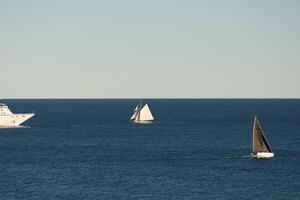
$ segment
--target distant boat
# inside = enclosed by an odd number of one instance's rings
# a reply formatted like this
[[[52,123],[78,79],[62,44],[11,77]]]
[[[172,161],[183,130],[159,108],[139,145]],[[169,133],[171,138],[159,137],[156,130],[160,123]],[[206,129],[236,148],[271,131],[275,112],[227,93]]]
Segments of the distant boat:
[[[255,117],[253,127],[253,144],[251,156],[254,158],[269,158],[274,157],[274,153],[273,153],[269,144],[264,133],[260,124],[256,116]]]
[[[148,104],[146,104],[142,107],[141,101],[140,100],[140,105],[137,105],[133,112],[133,114],[131,118],[130,117],[130,121],[137,123],[148,123],[153,121],[154,119],[149,107]]]
[[[17,127],[29,119],[34,116],[34,113],[20,114],[15,114],[11,112],[7,105],[0,103],[0,127]]]

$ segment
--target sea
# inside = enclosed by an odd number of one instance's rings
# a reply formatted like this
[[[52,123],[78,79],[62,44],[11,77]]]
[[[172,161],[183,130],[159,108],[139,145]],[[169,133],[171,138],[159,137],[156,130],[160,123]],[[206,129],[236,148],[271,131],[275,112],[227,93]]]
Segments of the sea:
[[[148,199],[171,200],[294,200],[300,199],[300,99],[143,99],[142,103],[148,103],[156,121],[150,124],[135,124],[128,121],[135,107],[139,103],[139,99],[44,99],[40,100],[4,99],[14,113],[35,112],[35,116],[19,128],[0,128],[0,200],[33,200],[37,199],[80,200],[114,199],[118,200],[129,199],[144,200]],[[252,147],[252,127],[255,114],[257,116],[275,155],[273,159],[253,159],[249,157]]]

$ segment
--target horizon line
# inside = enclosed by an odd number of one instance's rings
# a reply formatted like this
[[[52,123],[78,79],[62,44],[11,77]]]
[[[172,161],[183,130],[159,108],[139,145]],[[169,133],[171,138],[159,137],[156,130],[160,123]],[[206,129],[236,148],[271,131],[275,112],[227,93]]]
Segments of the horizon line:
[[[0,101],[5,100],[73,100],[71,99],[78,100],[120,100],[125,99],[123,100],[129,99],[127,100],[146,99],[184,99],[191,99],[208,100],[212,99],[216,100],[220,99],[221,100],[227,100],[225,99],[232,100],[236,99],[239,100],[244,100],[242,99],[249,100],[253,99],[262,100],[267,99],[274,100],[300,100],[300,97],[141,97],[92,97],[29,97],[25,98],[21,97],[15,97],[13,98],[0,98]]]

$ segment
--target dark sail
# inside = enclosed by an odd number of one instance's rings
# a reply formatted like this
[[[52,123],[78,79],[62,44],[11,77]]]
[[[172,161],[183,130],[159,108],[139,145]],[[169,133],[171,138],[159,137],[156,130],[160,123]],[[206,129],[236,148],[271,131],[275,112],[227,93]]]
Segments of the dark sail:
[[[259,122],[255,116],[253,128],[253,154],[257,154],[257,152],[272,152],[272,151],[264,134]]]

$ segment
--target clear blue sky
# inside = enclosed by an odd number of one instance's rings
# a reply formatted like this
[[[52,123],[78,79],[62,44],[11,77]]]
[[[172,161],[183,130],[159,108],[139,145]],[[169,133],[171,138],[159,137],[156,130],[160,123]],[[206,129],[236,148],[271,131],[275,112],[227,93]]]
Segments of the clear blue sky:
[[[201,98],[228,97],[300,97],[300,1],[296,0],[180,0],[154,0],[148,1],[134,0],[112,0],[108,1],[94,0],[53,0],[49,1],[37,0],[20,1],[16,0],[1,0],[0,5],[0,96],[7,98],[71,98],[154,97],[197,97]]]

